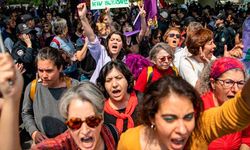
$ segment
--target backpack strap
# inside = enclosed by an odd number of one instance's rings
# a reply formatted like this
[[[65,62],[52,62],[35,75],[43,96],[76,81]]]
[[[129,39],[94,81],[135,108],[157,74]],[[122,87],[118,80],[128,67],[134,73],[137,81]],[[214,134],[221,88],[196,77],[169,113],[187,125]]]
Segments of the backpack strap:
[[[191,65],[193,70],[195,71],[195,69],[190,59],[186,57],[185,58]]]
[[[152,79],[153,75],[153,67],[152,66],[148,66],[147,69],[147,83],[150,83]]]
[[[176,76],[179,76],[179,74],[178,70],[174,64],[171,66],[173,70],[174,71]]]
[[[64,80],[65,80],[67,89],[71,87],[71,83],[72,81],[70,77],[66,77],[65,75]]]
[[[52,41],[50,42],[53,42],[57,44],[59,50],[60,48],[60,42],[54,37]]]
[[[31,82],[30,93],[30,97],[32,101],[33,102],[35,98],[36,89],[37,85],[37,79],[35,79]]]
[[[32,101],[32,103],[35,99],[36,90],[37,84],[37,79],[34,79],[31,83],[30,93],[30,97]],[[72,83],[71,85],[71,81],[72,81],[70,77],[64,77],[64,81],[65,79],[67,89],[71,87]]]

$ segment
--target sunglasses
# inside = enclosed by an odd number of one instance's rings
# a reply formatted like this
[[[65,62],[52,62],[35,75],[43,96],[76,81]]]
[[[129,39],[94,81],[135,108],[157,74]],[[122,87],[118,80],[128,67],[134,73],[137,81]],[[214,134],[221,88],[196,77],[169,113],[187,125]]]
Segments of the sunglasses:
[[[172,61],[173,57],[172,59],[172,56],[165,56],[158,58],[161,62],[165,62],[166,60],[171,61]]]
[[[81,128],[82,124],[85,122],[90,128],[94,128],[98,126],[101,122],[102,121],[102,117],[100,116],[91,116],[87,117],[84,121],[79,118],[76,117],[75,119],[74,117],[64,123],[69,127],[69,128],[73,130],[77,130],[77,129]]]
[[[174,38],[172,37],[180,38],[180,34],[176,34],[172,33],[168,35],[169,37]]]

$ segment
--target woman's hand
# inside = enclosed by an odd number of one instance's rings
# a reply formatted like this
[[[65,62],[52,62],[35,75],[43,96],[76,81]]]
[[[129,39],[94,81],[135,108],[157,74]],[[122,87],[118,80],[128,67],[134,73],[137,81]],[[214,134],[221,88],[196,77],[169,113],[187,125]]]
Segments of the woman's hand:
[[[86,18],[87,10],[86,3],[81,3],[77,5],[78,14],[80,19],[82,20],[83,19],[88,19]]]
[[[139,12],[140,16],[145,18],[146,16],[146,11],[144,9],[144,4],[142,3],[138,3],[138,6],[140,11]]]
[[[229,52],[227,49],[227,45],[224,46],[224,57],[231,57],[238,58],[238,59],[243,57],[243,49],[244,47],[242,43],[235,45]]]
[[[205,63],[209,63],[210,61],[206,56],[203,51],[201,47],[200,47],[199,51],[200,57],[204,64]]]
[[[26,72],[26,70],[23,65],[22,63],[16,63],[15,66],[20,73],[22,74]]]

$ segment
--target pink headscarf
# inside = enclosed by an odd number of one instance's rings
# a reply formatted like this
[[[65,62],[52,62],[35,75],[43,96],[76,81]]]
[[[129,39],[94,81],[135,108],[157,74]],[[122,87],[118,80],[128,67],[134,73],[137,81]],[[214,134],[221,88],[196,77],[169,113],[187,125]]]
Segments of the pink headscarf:
[[[215,79],[219,77],[225,72],[232,69],[236,69],[236,68],[240,69],[244,72],[245,72],[245,68],[243,64],[243,63],[238,60],[234,58],[228,57],[223,57],[216,59],[212,65],[211,68],[210,77]]]

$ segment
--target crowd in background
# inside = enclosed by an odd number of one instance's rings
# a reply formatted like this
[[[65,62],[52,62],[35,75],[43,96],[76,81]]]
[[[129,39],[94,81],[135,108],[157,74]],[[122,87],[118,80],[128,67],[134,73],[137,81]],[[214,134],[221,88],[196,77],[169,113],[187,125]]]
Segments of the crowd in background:
[[[168,148],[185,149],[246,149],[250,147],[250,128],[249,124],[250,108],[249,82],[248,80],[249,72],[243,61],[243,23],[250,15],[250,3],[244,8],[229,2],[223,4],[218,4],[213,8],[193,2],[188,4],[175,4],[161,3],[158,8],[157,19],[157,25],[149,25],[143,3],[131,4],[129,8],[118,8],[98,10],[91,10],[85,3],[47,7],[10,7],[0,6],[0,28],[5,49],[12,57],[1,54],[0,59],[4,60],[10,64],[12,68],[0,61],[0,66],[7,69],[0,69],[3,73],[12,71],[12,75],[5,73],[0,82],[16,91],[22,91],[16,95],[1,87],[2,99],[14,99],[20,105],[19,120],[19,131],[22,149],[64,149],[83,149],[90,147],[97,149],[130,149],[164,149]],[[139,28],[135,26],[138,15],[140,17]],[[19,83],[12,85],[10,79]],[[23,78],[23,82],[19,79],[21,74]],[[23,83],[25,88],[19,88]]]

